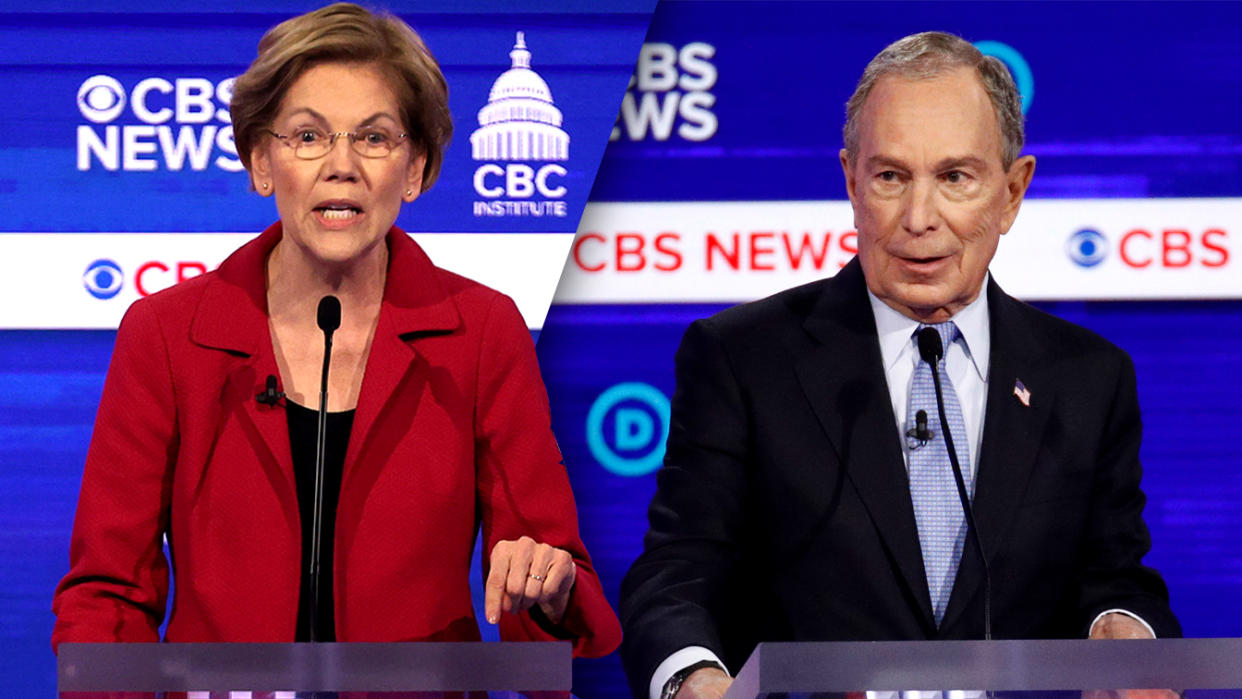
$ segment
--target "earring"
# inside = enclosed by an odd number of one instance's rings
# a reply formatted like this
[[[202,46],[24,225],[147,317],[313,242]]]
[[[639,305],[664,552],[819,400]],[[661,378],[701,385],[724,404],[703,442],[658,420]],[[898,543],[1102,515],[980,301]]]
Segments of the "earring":
[[[412,194],[412,190],[407,190],[406,195],[407,196],[411,196]]]
[[[261,185],[264,190],[268,189],[269,185],[267,182],[265,182]]]

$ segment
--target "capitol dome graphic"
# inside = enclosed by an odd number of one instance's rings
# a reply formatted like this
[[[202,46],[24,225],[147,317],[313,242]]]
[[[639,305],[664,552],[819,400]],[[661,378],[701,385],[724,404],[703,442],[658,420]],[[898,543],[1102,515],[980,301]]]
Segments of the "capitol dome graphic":
[[[562,113],[554,104],[548,85],[538,73],[531,69],[531,52],[527,49],[523,32],[517,32],[515,45],[509,55],[512,60],[511,68],[500,75],[492,85],[487,105],[478,112],[479,127],[470,137],[474,160],[504,160],[561,161],[568,160],[569,135],[562,129]]]

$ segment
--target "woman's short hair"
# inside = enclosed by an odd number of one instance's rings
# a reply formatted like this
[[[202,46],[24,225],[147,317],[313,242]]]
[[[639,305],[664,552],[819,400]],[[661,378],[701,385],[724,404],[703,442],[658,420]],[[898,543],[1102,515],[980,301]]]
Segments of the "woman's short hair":
[[[375,63],[385,74],[397,98],[403,127],[408,130],[411,145],[426,158],[422,180],[422,191],[429,189],[437,178],[453,128],[448,103],[447,85],[436,61],[418,34],[406,23],[390,13],[374,13],[355,4],[342,2],[284,21],[268,31],[258,43],[258,57],[235,82],[230,109],[239,158],[249,171],[251,152],[270,127],[290,86],[309,68],[326,62]]]

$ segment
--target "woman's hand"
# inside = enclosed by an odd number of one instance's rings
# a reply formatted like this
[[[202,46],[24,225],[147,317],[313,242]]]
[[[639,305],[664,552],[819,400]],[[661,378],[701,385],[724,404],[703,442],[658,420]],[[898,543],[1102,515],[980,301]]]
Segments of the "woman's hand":
[[[485,613],[489,623],[498,624],[501,612],[517,613],[528,609],[537,604],[548,619],[555,624],[559,624],[564,614],[576,577],[576,565],[568,552],[523,536],[515,541],[500,541],[493,548],[490,559],[490,571],[485,587]]]

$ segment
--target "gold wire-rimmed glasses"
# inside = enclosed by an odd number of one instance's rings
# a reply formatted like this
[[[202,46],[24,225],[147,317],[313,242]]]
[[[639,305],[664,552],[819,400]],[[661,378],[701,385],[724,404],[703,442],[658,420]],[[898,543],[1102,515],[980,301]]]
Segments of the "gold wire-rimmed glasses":
[[[408,137],[407,133],[394,134],[381,127],[370,126],[351,132],[326,132],[317,128],[301,128],[290,134],[281,134],[267,128],[267,132],[293,150],[296,157],[306,160],[318,159],[328,154],[339,137],[346,136],[353,151],[364,157],[371,158],[385,158]]]

